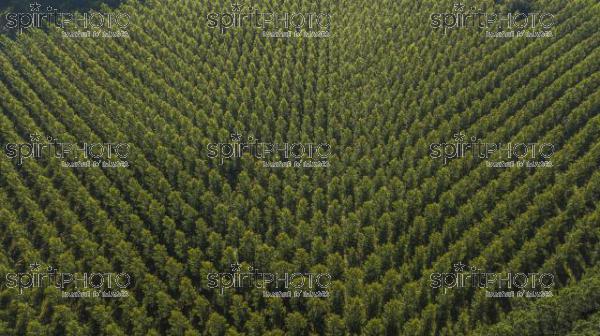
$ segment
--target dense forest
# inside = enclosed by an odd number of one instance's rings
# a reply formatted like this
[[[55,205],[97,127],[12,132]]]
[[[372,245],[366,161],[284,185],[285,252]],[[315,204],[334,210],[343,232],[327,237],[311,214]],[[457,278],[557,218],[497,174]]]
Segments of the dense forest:
[[[54,23],[0,36],[0,335],[395,335],[494,336],[527,335],[600,336],[600,136],[600,5],[597,0],[480,1],[476,10],[501,13],[514,11],[552,13],[552,37],[491,38],[475,26],[445,30],[432,28],[430,15],[470,10],[471,5],[431,0],[252,1],[236,3],[206,0],[132,0],[108,3],[65,1],[66,9],[86,11],[90,4],[107,13],[127,13],[127,22],[111,28],[127,34],[73,37]],[[466,285],[444,290],[432,285],[432,275],[454,273],[458,266],[475,267],[489,273],[552,274],[551,295],[539,297],[487,297],[493,289]],[[469,153],[446,161],[431,157],[431,144],[453,144],[472,137],[482,143],[552,143],[551,166],[491,168],[484,158]],[[268,24],[282,24],[283,13],[319,13],[299,29],[327,30],[323,36],[268,37],[255,22],[240,13],[280,13]],[[232,284],[238,274],[310,274],[321,280],[301,283],[297,288],[327,293],[322,297],[267,297],[264,290],[281,291],[282,281],[276,279],[266,288],[252,282]],[[127,290],[123,297],[64,297],[93,283],[80,279],[84,274],[111,274],[113,282],[98,287]],[[64,161],[83,161],[90,157],[101,157],[102,166],[66,167]],[[302,166],[266,167],[264,161],[293,162],[300,147]],[[102,144],[101,150],[70,148],[64,158],[65,144]],[[63,287],[56,286],[57,275],[78,275]],[[486,159],[500,162],[503,150]],[[282,144],[299,144],[288,150]]]
[[[20,11],[31,11],[31,5],[38,4],[42,6],[51,6],[65,10],[76,10],[83,11],[89,9],[98,9],[104,6],[115,7],[124,1],[122,0],[38,0],[34,1],[12,0],[2,0],[0,3],[0,12],[5,11],[11,11],[15,12]]]

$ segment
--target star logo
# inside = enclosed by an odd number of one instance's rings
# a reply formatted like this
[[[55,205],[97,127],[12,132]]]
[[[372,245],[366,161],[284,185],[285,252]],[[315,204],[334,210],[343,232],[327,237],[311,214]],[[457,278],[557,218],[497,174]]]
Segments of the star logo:
[[[31,4],[30,5],[30,10],[34,12],[39,12],[39,11],[41,7],[41,5],[39,3],[35,2]]]
[[[453,137],[456,140],[454,141],[460,142],[464,141],[465,137],[466,136],[464,132],[460,131],[460,132],[454,134]]]
[[[454,11],[463,11],[465,6],[463,5],[465,4],[459,3],[455,3],[453,9],[454,7]]]
[[[39,142],[40,140],[40,135],[36,133],[32,133],[34,134],[30,134],[30,138],[31,142]]]
[[[453,268],[455,272],[460,272],[464,271],[467,267],[467,265],[466,265],[461,262],[460,262],[453,265]]]
[[[241,6],[240,4],[236,2],[237,3],[233,3],[232,6],[233,11],[238,12],[241,10]]]
[[[231,132],[230,138],[231,136],[231,140],[235,142],[239,142],[241,139],[241,135],[236,132],[232,133]]]
[[[241,266],[237,261],[236,263],[234,263],[230,264],[230,265],[232,272],[238,272],[240,270]]]
[[[41,265],[37,262],[33,262],[35,263],[30,264],[30,269],[33,271],[37,270],[40,266]]]

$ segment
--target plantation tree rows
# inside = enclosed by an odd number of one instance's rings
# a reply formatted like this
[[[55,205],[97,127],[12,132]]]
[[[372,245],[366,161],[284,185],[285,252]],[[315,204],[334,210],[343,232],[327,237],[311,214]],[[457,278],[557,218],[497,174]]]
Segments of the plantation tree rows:
[[[18,161],[1,154],[0,163],[0,335],[481,335],[597,335],[600,331],[600,61],[600,4],[596,1],[483,1],[482,6],[493,12],[521,9],[554,14],[551,38],[490,38],[476,29],[455,29],[445,33],[431,28],[429,14],[452,12],[454,3],[446,1],[282,1],[262,0],[251,3],[259,11],[331,13],[330,37],[268,38],[252,26],[235,27],[222,31],[207,26],[207,14],[233,11],[231,3],[202,0],[132,0],[100,10],[129,13],[128,38],[66,38],[61,28],[30,29],[16,36],[0,35],[0,142],[4,145],[29,143],[35,133],[68,143],[129,143],[128,168],[69,168],[50,155]],[[20,290],[7,287],[5,275],[28,271],[35,261],[63,272],[126,272],[132,279],[126,298],[63,298],[59,287],[42,286]],[[488,298],[485,289],[466,287],[446,290],[431,287],[430,274],[450,272],[457,262],[483,267],[486,272],[553,273],[552,297]],[[235,264],[273,273],[328,273],[331,277],[326,298],[268,298],[256,286],[222,289],[207,287],[207,274],[230,271]],[[461,133],[485,143],[552,143],[551,167],[493,168],[471,154],[445,162],[430,157],[430,144],[450,142]],[[207,143],[230,143],[235,134],[265,142],[326,144],[330,147],[329,167],[269,168],[249,153],[222,161],[207,156]],[[502,161],[500,151],[488,160]]]

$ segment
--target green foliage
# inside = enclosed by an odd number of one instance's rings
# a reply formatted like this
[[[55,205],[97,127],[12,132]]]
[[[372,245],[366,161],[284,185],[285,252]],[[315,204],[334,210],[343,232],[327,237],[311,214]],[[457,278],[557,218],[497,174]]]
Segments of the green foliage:
[[[131,13],[130,38],[64,38],[60,29],[28,30],[14,39],[0,35],[0,143],[25,143],[33,132],[75,142],[130,142],[129,168],[65,169],[58,158],[29,159],[21,165],[3,156],[0,160],[0,274],[25,270],[30,262],[39,261],[66,271],[128,272],[134,279],[129,298],[65,300],[53,286],[19,293],[12,288],[0,287],[0,335],[546,335],[596,335],[598,324],[600,237],[600,115],[600,34],[597,28],[600,8],[595,0],[485,2],[490,11],[542,9],[554,15],[553,38],[490,39],[474,29],[454,30],[445,35],[429,27],[429,13],[452,11],[452,3],[435,1],[254,1],[256,8],[285,12],[320,11],[333,13],[332,34],[329,38],[266,38],[250,27],[220,31],[206,26],[206,14],[230,10],[231,4],[212,1],[123,1],[118,10]],[[448,272],[454,262],[485,266],[486,271],[547,272],[555,275],[553,298],[496,300],[485,297],[484,290],[435,291],[428,282],[431,272]],[[455,159],[445,164],[428,156],[429,144],[450,141],[458,131],[491,142],[548,142],[555,145],[552,168],[495,169],[474,157]],[[332,275],[327,298],[267,298],[256,288],[209,289],[206,281],[208,272],[228,272],[236,262],[267,272],[320,272]],[[267,142],[327,143],[332,147],[328,168],[266,168],[252,155],[221,161],[208,158],[206,144],[230,141],[233,132]],[[53,2],[68,9],[96,6],[96,1]]]
[[[38,3],[43,6],[51,6],[55,8],[58,8],[64,11],[69,10],[81,10],[79,11],[87,10],[91,8],[98,9],[102,5],[107,5],[111,7],[116,7],[124,0],[39,0],[30,2],[19,0],[4,0],[0,5],[0,11],[5,10],[12,12],[28,12],[30,9],[29,5],[37,2]]]

